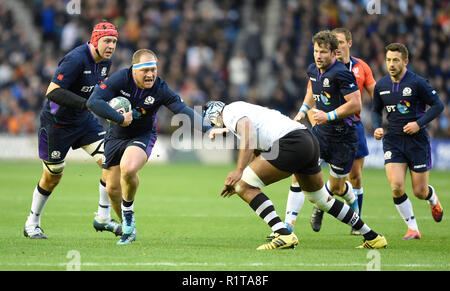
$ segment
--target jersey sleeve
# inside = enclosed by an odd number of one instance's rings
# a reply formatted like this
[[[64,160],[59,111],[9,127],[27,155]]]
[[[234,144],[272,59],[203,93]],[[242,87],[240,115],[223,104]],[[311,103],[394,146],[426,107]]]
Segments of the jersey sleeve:
[[[371,117],[373,126],[376,130],[376,128],[380,128],[382,125],[382,115],[383,105],[382,100],[379,93],[379,86],[375,85],[373,98],[372,103]]]
[[[231,103],[224,108],[223,115],[223,120],[224,124],[226,127],[234,132],[236,132],[236,127],[239,120],[246,116],[246,114],[241,106],[239,106],[239,103]]]
[[[82,63],[78,60],[70,56],[66,56],[60,63],[51,81],[59,86],[64,89],[68,89],[72,84],[80,75],[83,68]]]
[[[340,92],[344,96],[359,90],[356,80],[352,72],[348,70],[339,70],[336,74],[336,78],[338,83]]]
[[[166,85],[168,84],[164,82],[164,83],[161,88],[163,92],[164,99],[163,100],[163,104],[175,113],[179,113],[177,111],[183,107],[186,106],[184,102],[178,94],[177,94]]]
[[[439,116],[439,114],[444,110],[444,106],[438,95],[437,91],[433,89],[427,80],[423,78],[419,78],[417,84],[418,82],[418,97],[426,104],[431,106],[422,117],[417,120],[418,125],[422,127],[430,122],[434,119]]]
[[[174,92],[169,88],[165,82],[162,87],[164,96],[163,103],[169,110],[176,114],[185,114],[189,117],[194,128],[200,131],[205,132],[211,129],[212,127],[207,121],[202,118],[202,116],[186,105],[179,95]]]
[[[99,85],[96,85],[90,97],[87,102],[87,107],[91,109],[93,112],[102,117],[113,121],[119,124],[123,123],[124,117],[118,113],[106,103],[118,95],[121,86],[125,86],[124,74],[127,73],[123,71],[119,71],[113,74],[109,78]]]
[[[376,82],[373,76],[373,73],[368,64],[364,62],[361,62],[363,66],[365,79],[364,83],[364,87],[367,87],[372,85],[376,83]]]

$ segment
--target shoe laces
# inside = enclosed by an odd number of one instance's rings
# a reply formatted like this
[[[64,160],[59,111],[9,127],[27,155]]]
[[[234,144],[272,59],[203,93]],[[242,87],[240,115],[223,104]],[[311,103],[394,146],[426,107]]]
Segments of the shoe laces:
[[[31,230],[31,227],[27,227],[27,232],[29,232],[30,235],[36,235],[43,234],[43,230],[39,227],[41,226],[31,226],[33,227]],[[28,231],[29,229],[31,231]]]

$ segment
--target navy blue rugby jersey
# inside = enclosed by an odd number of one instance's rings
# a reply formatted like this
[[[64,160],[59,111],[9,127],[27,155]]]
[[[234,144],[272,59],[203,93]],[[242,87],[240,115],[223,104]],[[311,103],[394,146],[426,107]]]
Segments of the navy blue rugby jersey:
[[[108,76],[111,65],[111,60],[103,60],[96,64],[89,48],[89,44],[87,43],[77,47],[64,56],[62,60],[59,62],[58,67],[51,81],[59,86],[87,99],[89,98],[95,86],[100,83]],[[91,113],[87,110],[74,109],[59,105],[47,99],[46,100],[43,107],[42,113],[45,117],[50,118],[55,122],[61,125],[81,125]]]
[[[87,106],[98,115],[105,118],[116,122],[116,124],[111,124],[109,129],[112,136],[118,138],[130,138],[138,136],[152,130],[156,117],[157,112],[161,106],[165,106],[174,113],[185,113],[193,120],[195,115],[200,121],[202,117],[186,105],[179,96],[170,89],[165,81],[158,76],[152,88],[146,89],[140,89],[135,82],[132,73],[132,66],[118,71],[100,85],[95,88],[93,93],[88,101]],[[118,125],[123,122],[123,116],[118,113],[109,106],[106,102],[117,96],[126,97],[130,102],[134,112],[132,122],[129,126],[125,127]],[[203,125],[205,131],[212,127]]]
[[[393,82],[389,74],[380,79],[375,85],[373,101],[373,111],[381,116],[384,107],[387,112],[388,128],[388,132],[395,134],[407,135],[403,132],[403,128],[408,122],[417,121],[420,127],[424,128],[427,117],[422,123],[420,119],[425,115],[427,104],[432,106],[436,104],[438,109],[442,103],[436,91],[430,85],[426,79],[412,72],[407,71],[398,83]],[[436,110],[437,115],[443,110]],[[436,114],[433,114],[430,118],[434,118]],[[376,126],[381,126],[381,124]]]
[[[359,90],[356,80],[352,72],[348,70],[344,64],[336,60],[334,62],[325,72],[321,73],[314,63],[309,66],[307,70],[316,106],[316,108],[325,112],[329,112],[334,110],[346,102],[344,96]],[[316,125],[321,132],[332,135],[340,135],[347,132],[349,128],[354,128],[354,114],[344,119],[337,119],[321,125]]]

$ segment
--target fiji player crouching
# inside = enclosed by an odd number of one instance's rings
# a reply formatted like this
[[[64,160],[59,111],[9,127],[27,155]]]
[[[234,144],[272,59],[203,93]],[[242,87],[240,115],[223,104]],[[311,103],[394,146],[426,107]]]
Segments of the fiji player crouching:
[[[221,195],[225,198],[237,193],[271,228],[274,233],[273,240],[260,246],[256,250],[266,250],[290,248],[295,247],[298,243],[298,238],[294,233],[288,230],[276,212],[273,202],[260,190],[265,186],[294,175],[302,188],[307,199],[323,211],[328,213],[343,222],[360,231],[364,238],[364,243],[358,248],[383,248],[387,246],[386,238],[375,232],[361,220],[357,213],[352,210],[349,206],[329,195],[325,187],[319,162],[319,144],[316,137],[303,125],[290,119],[277,111],[244,102],[235,102],[227,105],[219,101],[212,101],[205,105],[204,115],[206,120],[219,127],[210,131],[211,140],[217,135],[230,130],[240,139],[239,154],[236,169],[227,175]],[[251,161],[255,149],[263,152]]]

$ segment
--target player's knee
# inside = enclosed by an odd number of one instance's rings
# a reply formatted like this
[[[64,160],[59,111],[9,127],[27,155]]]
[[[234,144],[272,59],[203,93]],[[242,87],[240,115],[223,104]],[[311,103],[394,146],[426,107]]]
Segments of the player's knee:
[[[109,197],[113,200],[115,199],[113,198],[121,197],[121,185],[118,183],[107,183],[106,186],[106,190],[108,194]]]
[[[391,190],[393,194],[394,197],[398,197],[402,196],[405,192],[405,188],[403,184],[399,183],[391,183]]]
[[[104,140],[102,139],[103,140],[99,140],[93,143],[82,147],[89,155],[91,155],[98,164],[101,165],[102,160],[104,152]]]
[[[339,184],[341,183],[337,183],[333,184],[329,183],[330,184],[327,184],[331,193],[338,195],[344,195],[345,193],[346,187],[345,183],[342,185]]]
[[[361,188],[362,182],[362,177],[361,173],[350,173],[349,177],[348,179],[350,183],[351,183],[354,188]]]
[[[129,182],[135,180],[137,176],[137,174],[140,168],[138,165],[132,162],[128,162],[124,163],[121,163],[120,168],[121,174],[121,178]]]
[[[243,195],[248,192],[251,188],[252,187],[245,182],[241,180],[233,187],[238,195]]]
[[[241,179],[247,184],[256,188],[257,188],[261,189],[265,187],[265,184],[251,168],[251,167],[248,166],[244,169],[243,174]]]
[[[317,207],[323,211],[327,211],[331,208],[332,204],[333,198],[329,195],[324,186],[320,190],[313,192],[304,192],[307,199]]]
[[[64,169],[66,164],[65,161],[55,162],[56,163],[51,162],[43,161],[43,170],[51,176],[58,176],[62,175]],[[57,177],[54,177],[54,180],[57,180]],[[49,179],[52,179],[50,176]]]

